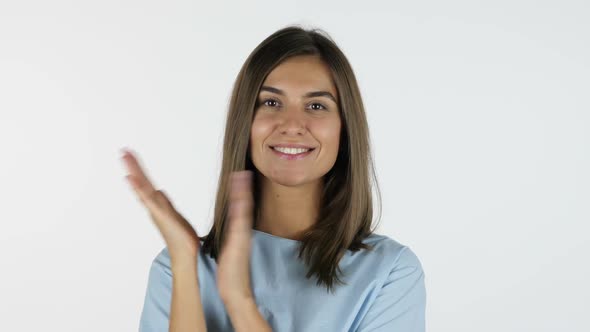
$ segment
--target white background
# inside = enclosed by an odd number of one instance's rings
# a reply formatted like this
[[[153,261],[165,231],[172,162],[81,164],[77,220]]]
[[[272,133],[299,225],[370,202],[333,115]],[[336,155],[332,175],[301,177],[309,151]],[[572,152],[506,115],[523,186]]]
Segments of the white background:
[[[590,219],[590,9],[587,1],[414,1],[410,2],[304,1],[286,4],[274,1],[215,4],[211,1],[1,1],[0,6],[0,269],[0,331],[137,331],[151,261],[165,243],[124,178],[125,172],[118,150],[126,145],[136,151],[154,182],[168,193],[181,213],[203,234],[210,228],[221,153],[224,122],[232,84],[247,55],[268,35],[289,24],[321,28],[330,34],[348,57],[357,76],[365,102],[384,206],[379,231],[412,248],[421,260],[427,277],[427,331],[589,331],[590,286],[588,226]]]

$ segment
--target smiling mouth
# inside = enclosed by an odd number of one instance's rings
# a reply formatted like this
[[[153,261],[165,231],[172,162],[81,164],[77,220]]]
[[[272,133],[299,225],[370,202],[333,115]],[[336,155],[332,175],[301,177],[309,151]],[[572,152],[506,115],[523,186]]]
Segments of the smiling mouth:
[[[279,151],[274,148],[270,146],[269,147],[273,153],[275,155],[282,159],[289,160],[298,160],[303,159],[309,155],[316,149],[312,148],[304,152],[292,154]]]

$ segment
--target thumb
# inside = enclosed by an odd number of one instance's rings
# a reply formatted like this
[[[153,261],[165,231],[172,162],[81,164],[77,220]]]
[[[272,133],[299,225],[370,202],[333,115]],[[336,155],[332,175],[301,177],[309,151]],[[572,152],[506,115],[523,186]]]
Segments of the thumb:
[[[173,209],[174,211],[174,207],[171,201],[168,197],[168,195],[163,191],[165,190],[158,190],[157,193],[156,200],[163,206],[167,207],[169,209]]]

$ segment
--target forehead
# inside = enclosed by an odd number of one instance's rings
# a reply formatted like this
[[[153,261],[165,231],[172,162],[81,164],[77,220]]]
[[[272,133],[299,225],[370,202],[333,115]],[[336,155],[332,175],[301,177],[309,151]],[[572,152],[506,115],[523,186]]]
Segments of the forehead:
[[[289,58],[278,65],[270,72],[263,83],[263,85],[270,86],[286,91],[287,94],[292,93],[299,95],[312,90],[322,90],[331,92],[335,97],[337,94],[336,88],[333,82],[331,72],[329,68],[318,55],[304,55]]]

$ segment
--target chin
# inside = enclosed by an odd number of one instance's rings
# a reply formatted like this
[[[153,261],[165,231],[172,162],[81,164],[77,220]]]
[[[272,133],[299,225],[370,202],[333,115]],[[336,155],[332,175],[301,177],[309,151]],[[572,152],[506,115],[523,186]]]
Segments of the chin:
[[[273,172],[273,175],[269,179],[273,182],[281,185],[290,187],[297,186],[305,184],[309,182],[305,173],[303,172],[298,173],[286,172]]]
[[[297,179],[285,179],[281,178],[283,179],[272,180],[272,182],[279,184],[283,186],[290,187],[294,187],[298,186],[303,185],[307,182],[304,181],[301,181]]]

